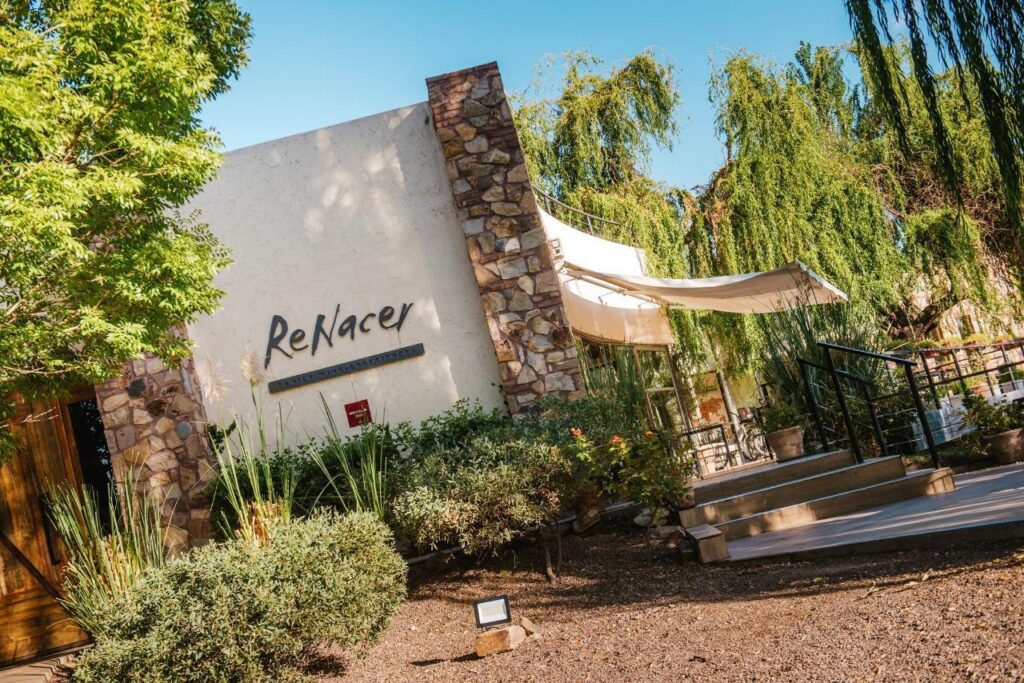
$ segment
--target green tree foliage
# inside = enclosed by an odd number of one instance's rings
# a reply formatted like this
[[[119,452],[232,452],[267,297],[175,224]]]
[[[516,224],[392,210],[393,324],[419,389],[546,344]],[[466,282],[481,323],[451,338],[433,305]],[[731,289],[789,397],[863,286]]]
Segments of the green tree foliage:
[[[219,162],[219,138],[199,124],[201,105],[226,90],[245,64],[251,22],[232,0],[71,0],[55,2],[0,1],[0,394],[54,392],[78,382],[94,382],[114,374],[124,361],[147,352],[173,359],[189,350],[174,328],[216,308],[221,294],[212,284],[214,274],[228,263],[227,253],[203,225],[172,213],[211,179]]]
[[[962,106],[980,109],[991,152],[997,164],[1010,219],[1020,240],[1022,171],[1020,161],[1024,148],[1024,47],[1021,37],[1024,20],[1024,4],[1015,0],[846,0],[846,6],[868,78],[877,94],[879,110],[892,125],[905,153],[912,155],[914,121],[919,115],[907,93],[911,73],[915,88],[920,94],[932,136],[934,169],[949,191],[955,194],[968,171],[956,149],[956,125],[943,101],[951,73],[959,87]],[[886,45],[895,42],[889,26],[893,17],[904,24],[909,42],[910,68],[888,58]],[[943,66],[939,74],[932,68],[937,62]],[[1019,253],[1014,255],[1020,265]]]
[[[569,53],[564,57],[562,73],[558,73],[553,62],[543,65],[532,87],[516,98],[515,118],[534,184],[569,204],[624,225],[625,232],[608,231],[604,237],[645,248],[652,273],[666,277],[683,276],[688,270],[685,245],[684,208],[694,204],[688,191],[659,184],[646,175],[646,166],[655,145],[669,146],[676,130],[675,111],[680,99],[672,68],[647,50],[607,73],[601,72],[602,61],[584,53]],[[702,355],[704,346],[694,316],[686,312],[672,312],[673,322],[679,331],[679,338],[693,359]]]
[[[910,156],[898,145],[896,132],[884,123],[871,90],[847,82],[841,73],[843,52],[834,48],[813,48],[803,43],[793,63],[781,69],[744,55],[731,58],[716,75],[712,92],[719,109],[719,128],[726,145],[727,162],[699,196],[698,228],[707,238],[693,247],[702,252],[693,261],[701,275],[762,270],[798,258],[849,292],[855,305],[867,305],[878,314],[880,323],[896,337],[915,338],[932,333],[946,311],[961,301],[970,301],[996,313],[992,278],[1000,269],[982,240],[983,228],[991,228],[994,217],[1005,216],[992,192],[999,180],[986,169],[984,157],[971,162],[975,187],[963,191],[976,199],[973,212],[959,213],[954,197],[939,184],[925,158],[936,151],[928,136],[915,135]],[[738,362],[759,343],[757,331],[748,317],[737,324],[736,316],[716,314],[706,318]],[[976,150],[976,119],[960,109],[952,140],[965,159]],[[908,91],[908,100],[918,104],[914,133],[923,132],[923,95]],[[959,95],[950,83],[939,93],[948,107],[959,105]],[[896,50],[888,58],[899,61],[903,56]]]
[[[608,238],[632,243],[647,250],[654,275],[677,277],[700,277],[768,270],[798,258],[849,292],[855,305],[868,309],[881,327],[898,336],[914,337],[931,332],[950,307],[966,299],[996,312],[998,303],[992,295],[992,276],[1006,271],[986,245],[995,243],[1007,225],[1005,207],[998,198],[999,171],[980,150],[985,144],[980,118],[963,105],[959,84],[950,77],[940,81],[938,95],[951,123],[950,139],[967,172],[958,192],[968,210],[959,212],[956,196],[937,181],[931,159],[937,154],[921,91],[907,88],[907,97],[917,115],[910,119],[911,150],[899,146],[898,133],[881,113],[873,90],[843,76],[845,51],[801,45],[792,63],[781,68],[741,53],[716,70],[710,87],[727,161],[696,194],[657,183],[645,175],[645,162],[653,144],[667,144],[674,130],[671,115],[677,101],[672,71],[647,52],[606,74],[579,76],[578,69],[595,67],[594,61],[573,54],[558,96],[525,103],[517,112],[534,179],[562,200],[630,228],[605,228]],[[753,365],[767,340],[752,316],[688,311],[672,313],[681,348],[694,365],[712,352],[735,372]],[[632,126],[608,125],[614,131],[629,130],[629,135],[608,136],[601,121],[604,99],[644,104],[631,110],[618,107],[639,121]],[[567,145],[567,135],[598,135],[597,143]],[[629,161],[615,164],[618,176],[601,172],[607,158]],[[639,61],[649,79],[626,78]],[[906,61],[906,50],[892,49],[886,58]],[[638,122],[658,122],[656,133]],[[561,159],[559,150],[570,150],[572,160]],[[581,125],[582,111],[595,120]]]

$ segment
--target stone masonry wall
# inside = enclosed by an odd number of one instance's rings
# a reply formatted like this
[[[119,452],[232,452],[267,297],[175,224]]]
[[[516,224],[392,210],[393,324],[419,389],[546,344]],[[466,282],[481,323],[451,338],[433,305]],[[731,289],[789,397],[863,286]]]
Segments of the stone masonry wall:
[[[162,520],[167,530],[167,544],[173,552],[211,538],[210,502],[201,491],[216,476],[215,461],[206,442],[206,418],[192,359],[185,359],[178,367],[169,368],[158,358],[150,357],[128,363],[122,376],[96,387],[97,398],[116,472],[120,475],[125,467],[132,468],[138,488],[162,501]]]
[[[554,268],[522,152],[496,62],[427,79],[434,126],[441,142],[454,197],[481,295],[490,335],[495,346],[503,389],[511,413],[515,414],[535,404],[542,395],[553,394],[574,398],[583,394],[583,383],[572,335],[564,310],[557,274]]]

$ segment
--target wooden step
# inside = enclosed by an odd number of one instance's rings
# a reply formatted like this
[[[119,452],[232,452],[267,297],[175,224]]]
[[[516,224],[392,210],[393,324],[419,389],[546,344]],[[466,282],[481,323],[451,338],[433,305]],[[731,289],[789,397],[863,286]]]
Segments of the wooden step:
[[[955,486],[952,469],[947,468],[916,471],[901,477],[871,484],[787,506],[771,509],[735,519],[716,525],[728,540],[806,525],[815,521],[924,495],[932,495],[953,490]]]
[[[848,449],[807,456],[782,463],[773,462],[745,468],[739,471],[734,470],[712,475],[694,484],[694,492],[696,503],[701,504],[747,492],[761,489],[787,481],[804,478],[828,471],[856,464],[853,454]]]
[[[823,472],[799,479],[785,481],[767,487],[712,501],[684,511],[680,515],[683,527],[705,524],[718,525],[732,520],[866,486],[872,484],[905,476],[905,468],[900,455],[869,460],[865,462]]]
[[[698,558],[701,563],[709,563],[729,558],[729,553],[723,533],[718,529],[710,525],[701,525],[685,529],[686,535],[692,539],[696,545]]]

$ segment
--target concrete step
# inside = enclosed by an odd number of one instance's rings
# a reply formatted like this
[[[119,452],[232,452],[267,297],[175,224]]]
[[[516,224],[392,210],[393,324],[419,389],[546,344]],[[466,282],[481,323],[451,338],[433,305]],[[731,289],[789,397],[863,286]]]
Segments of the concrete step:
[[[862,487],[872,484],[899,478],[906,474],[901,456],[892,456],[868,461],[822,472],[798,479],[788,480],[762,488],[711,501],[681,512],[680,516],[683,527],[688,527],[706,524],[718,525],[732,520]]]
[[[695,483],[694,488],[695,500],[698,505],[712,501],[730,497],[789,481],[804,478],[828,471],[856,464],[853,454],[848,449],[807,456],[782,463],[759,464],[745,467],[739,471],[735,469],[711,475]]]
[[[801,526],[820,520],[919,496],[935,494],[953,490],[955,486],[952,469],[946,468],[916,471],[893,479],[877,482],[791,505],[767,510],[714,525],[724,533],[726,541],[763,533]]]

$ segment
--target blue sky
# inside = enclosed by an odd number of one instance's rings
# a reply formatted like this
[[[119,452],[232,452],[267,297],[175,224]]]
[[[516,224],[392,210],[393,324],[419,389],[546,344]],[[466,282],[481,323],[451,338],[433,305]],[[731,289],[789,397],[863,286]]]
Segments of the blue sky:
[[[705,182],[723,159],[722,145],[715,135],[714,111],[707,97],[711,60],[719,63],[738,50],[764,55],[776,61],[789,61],[801,38],[816,44],[840,44],[852,37],[842,0],[688,0],[675,2],[535,1],[529,0],[502,3],[377,1],[239,0],[253,18],[254,33],[250,66],[232,90],[204,108],[204,122],[218,130],[229,150],[426,100],[424,78],[496,59],[508,90],[520,90],[532,81],[535,66],[546,56],[584,48],[614,65],[651,46],[672,60],[680,78],[682,101],[679,113],[680,132],[671,151],[657,151],[650,172],[656,179],[686,187]]]

